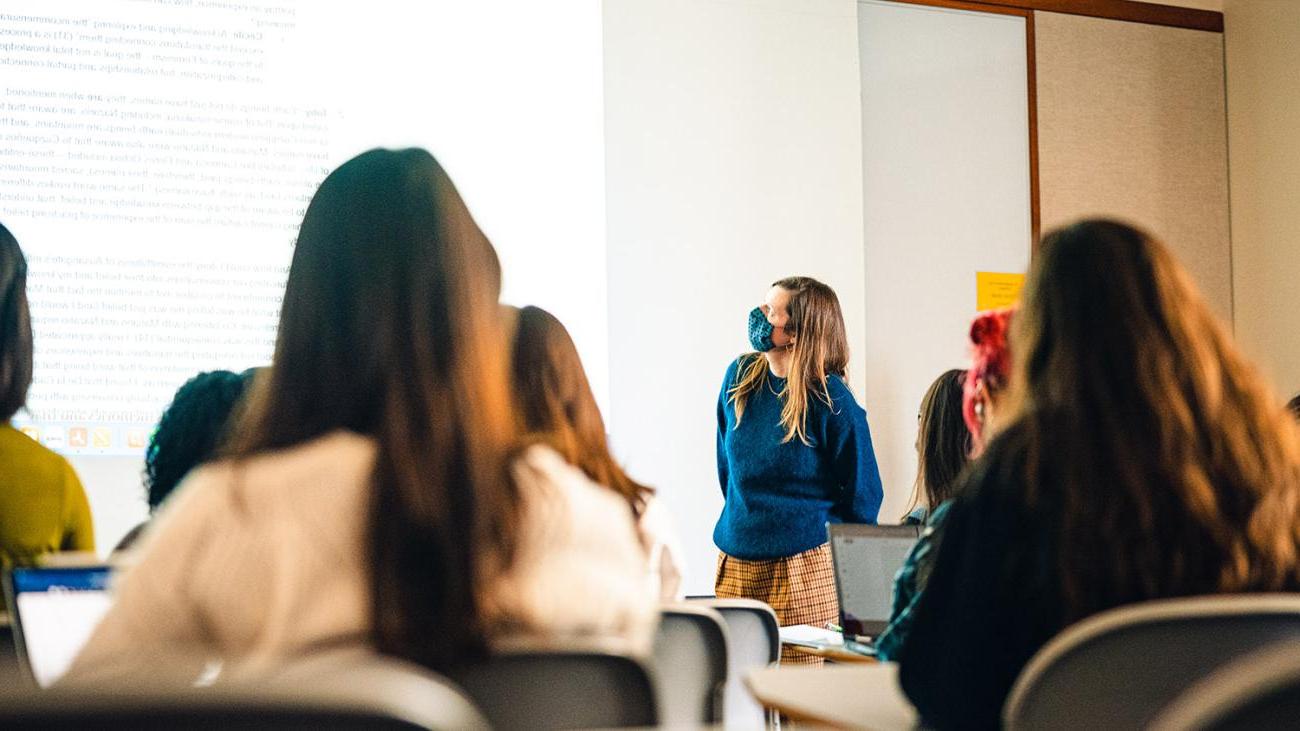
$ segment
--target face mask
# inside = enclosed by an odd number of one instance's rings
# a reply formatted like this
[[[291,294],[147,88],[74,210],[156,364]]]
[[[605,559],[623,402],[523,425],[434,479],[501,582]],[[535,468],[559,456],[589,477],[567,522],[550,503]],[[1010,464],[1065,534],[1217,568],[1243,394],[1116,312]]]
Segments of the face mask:
[[[761,308],[756,307],[749,313],[748,326],[748,335],[751,346],[758,352],[767,352],[772,350],[775,346],[772,340],[774,329]]]

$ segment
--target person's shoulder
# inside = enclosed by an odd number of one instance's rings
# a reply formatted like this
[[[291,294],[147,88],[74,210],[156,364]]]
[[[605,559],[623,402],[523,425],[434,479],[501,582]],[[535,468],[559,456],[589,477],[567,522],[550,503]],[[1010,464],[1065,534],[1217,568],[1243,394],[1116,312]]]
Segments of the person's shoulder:
[[[11,425],[7,424],[0,428],[0,448],[6,456],[5,462],[13,469],[21,471],[25,480],[42,484],[61,484],[68,486],[80,484],[72,465],[65,457],[50,449]]]
[[[1003,510],[1010,506],[1022,505],[1023,500],[1028,452],[1027,436],[1034,426],[1019,421],[1008,426],[994,437],[963,478],[963,485],[958,488],[956,498],[947,502],[944,513],[962,511],[973,507],[993,507],[997,510]]]
[[[528,502],[539,501],[562,504],[575,514],[609,513],[630,515],[629,503],[610,489],[592,482],[582,471],[568,463],[552,448],[544,444],[535,444],[525,449],[516,459],[513,466],[513,472],[519,489]]]
[[[836,374],[829,374],[826,379],[826,392],[831,400],[832,413],[841,418],[851,418],[859,414],[864,415],[866,411],[858,401],[856,396],[850,388],[844,378]]]
[[[730,387],[736,383],[741,372],[751,363],[757,358],[763,358],[762,353],[752,352],[748,352],[739,355],[732,360],[727,367],[724,379],[724,387]]]
[[[227,458],[197,467],[182,483],[193,491],[213,492],[245,487],[257,489],[241,490],[241,500],[259,501],[264,500],[296,502],[300,496],[314,501],[330,491],[322,490],[322,486],[365,485],[373,466],[377,448],[373,440],[349,431],[338,430],[293,446],[240,458]]]

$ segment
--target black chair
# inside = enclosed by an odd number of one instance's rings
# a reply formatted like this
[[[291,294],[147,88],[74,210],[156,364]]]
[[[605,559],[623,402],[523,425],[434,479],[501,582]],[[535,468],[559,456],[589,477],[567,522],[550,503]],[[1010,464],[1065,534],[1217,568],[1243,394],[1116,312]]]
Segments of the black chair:
[[[1156,715],[1186,689],[1232,661],[1280,641],[1300,639],[1300,594],[1244,594],[1207,596],[1146,602],[1099,613],[1063,631],[1032,658],[1015,683],[1002,713],[1007,729],[1144,729]]]
[[[669,727],[695,727],[715,725],[722,721],[722,699],[728,668],[726,622],[719,613],[706,607],[686,604],[673,604],[661,607],[660,620],[655,640],[653,676],[657,693],[660,724]]]
[[[312,660],[306,669],[291,668],[278,677],[262,679],[258,684],[220,684],[211,688],[166,687],[160,682],[151,687],[123,684],[42,690],[10,688],[0,691],[0,728],[44,731],[81,729],[104,731],[191,729],[198,731],[284,729],[291,731],[326,728],[347,731],[471,731],[489,728],[485,719],[460,691],[438,675],[411,664],[361,651],[334,656],[338,661],[326,665]]]
[[[656,726],[658,722],[656,698],[649,671],[643,664],[628,656],[610,652],[557,650],[506,652],[456,673],[454,679],[484,713],[496,731],[611,728]]]

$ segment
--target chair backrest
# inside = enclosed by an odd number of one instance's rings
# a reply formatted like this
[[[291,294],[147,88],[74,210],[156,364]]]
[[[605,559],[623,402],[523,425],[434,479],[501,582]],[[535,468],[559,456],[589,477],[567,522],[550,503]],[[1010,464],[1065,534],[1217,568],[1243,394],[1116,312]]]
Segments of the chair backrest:
[[[659,724],[669,727],[698,727],[718,724],[722,719],[722,702],[727,673],[727,630],[723,618],[718,612],[707,607],[685,604],[670,604],[662,607],[654,648],[653,676],[658,698]]]
[[[1193,683],[1235,659],[1278,641],[1300,638],[1300,595],[1280,594],[1249,595],[1222,595],[1154,601],[1099,613],[1062,632],[1032,658],[1015,683],[1002,713],[1008,729],[1144,728],[1157,713]]]
[[[1294,728],[1300,718],[1300,642],[1291,641],[1280,643],[1238,659],[1191,686],[1163,711],[1152,724],[1152,731],[1225,731]]]
[[[405,662],[380,657],[368,652],[349,653],[347,660],[328,669],[314,666],[312,671],[264,680],[258,684],[221,684],[208,688],[125,685],[41,689],[13,687],[0,692],[0,728],[47,729],[87,729],[94,731],[173,729],[288,729],[292,731],[327,728],[349,731],[451,731],[488,729],[487,721],[461,692],[440,676]]]
[[[8,681],[21,682],[21,668],[18,658],[12,626],[8,623],[7,616],[0,623],[0,683]]]
[[[727,647],[728,669],[723,701],[723,723],[726,728],[762,728],[770,720],[769,715],[744,684],[744,679],[751,671],[768,667],[778,662],[780,657],[779,625],[775,614],[770,606],[760,601],[748,599],[706,599],[687,602],[713,609],[721,615],[727,626]]]
[[[484,713],[496,731],[610,728],[634,726],[655,726],[658,721],[655,693],[649,671],[643,664],[626,655],[597,651],[531,651],[505,652],[456,673],[454,679]]]

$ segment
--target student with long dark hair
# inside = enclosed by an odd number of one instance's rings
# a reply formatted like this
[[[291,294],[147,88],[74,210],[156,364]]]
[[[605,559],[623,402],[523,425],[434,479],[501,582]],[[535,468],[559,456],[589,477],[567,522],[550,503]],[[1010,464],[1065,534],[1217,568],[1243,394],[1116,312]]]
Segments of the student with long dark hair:
[[[500,275],[496,256],[441,166],[425,150],[371,150],[340,166],[320,185],[305,214],[290,269],[271,371],[256,383],[227,460],[200,468],[186,480],[142,541],[139,563],[122,578],[113,606],[68,674],[73,683],[145,668],[181,652],[201,661],[182,666],[196,674],[206,660],[221,659],[230,674],[255,675],[314,648],[358,643],[444,672],[484,658],[498,642],[554,642],[589,634],[620,641],[633,651],[648,649],[657,605],[642,579],[644,559],[626,501],[599,487],[544,446],[518,452],[498,303]]]
[[[637,520],[642,542],[648,553],[647,576],[657,595],[666,602],[677,598],[681,581],[680,566],[681,554],[665,508],[654,496],[654,490],[632,479],[615,459],[609,449],[604,422],[573,340],[562,323],[547,311],[533,305],[516,310],[510,308],[514,321],[512,377],[525,437],[547,444],[596,483],[608,487],[627,501]]]
[[[998,430],[958,491],[942,527],[935,563],[900,655],[901,684],[927,724],[940,728],[996,726],[1007,692],[1030,656],[1066,626],[1106,609],[1146,600],[1187,595],[1300,590],[1300,432],[1251,365],[1244,359],[1167,249],[1143,231],[1108,220],[1088,220],[1050,233],[1043,239],[1012,326],[1011,386],[998,415]]]
[[[26,291],[27,263],[19,244],[7,228],[0,224],[0,570],[36,563],[42,555],[62,551],[93,551],[95,546],[90,507],[82,485],[68,461],[22,433],[9,422],[25,406],[33,375],[33,335]]]
[[[934,530],[942,520],[958,479],[968,462],[971,449],[971,436],[963,417],[963,388],[967,375],[965,370],[953,369],[941,374],[932,384],[923,398],[918,420],[918,472],[915,483],[913,503],[925,502],[904,518],[922,513],[923,532],[895,577],[890,622],[874,642],[880,660],[892,660],[909,628],[911,613],[927,578],[934,547]]]
[[[720,550],[715,580],[716,596],[759,599],[772,606],[781,625],[810,624],[819,626],[840,619],[826,528],[827,522],[876,523],[882,496],[882,487],[865,412],[846,384],[849,351],[840,302],[831,287],[809,277],[791,277],[774,282],[763,305],[750,312],[748,327],[753,352],[742,355],[729,365],[717,402],[717,460],[724,505],[714,531],[714,541]],[[819,664],[822,659],[783,650],[783,662]]]
[[[951,497],[954,485],[969,460],[972,447],[970,432],[963,417],[963,389],[967,374],[967,370],[953,369],[940,375],[925,392],[918,415],[918,433],[916,442],[918,465],[912,501],[904,520],[920,515],[920,523],[925,523],[925,516]]]

